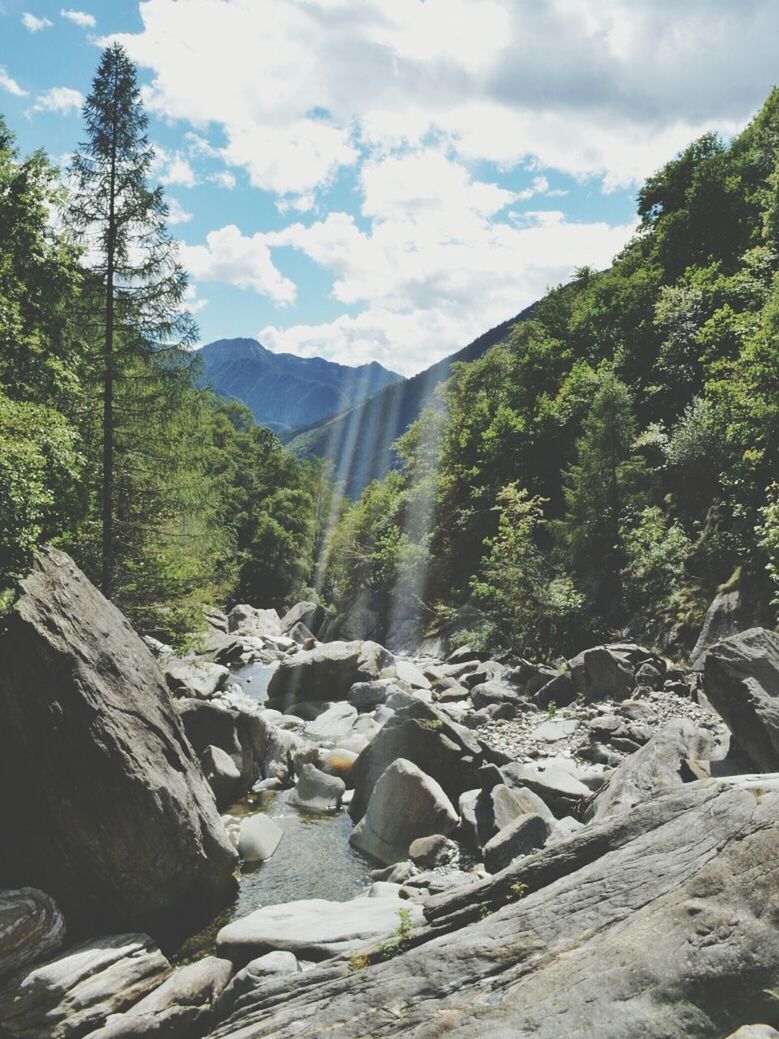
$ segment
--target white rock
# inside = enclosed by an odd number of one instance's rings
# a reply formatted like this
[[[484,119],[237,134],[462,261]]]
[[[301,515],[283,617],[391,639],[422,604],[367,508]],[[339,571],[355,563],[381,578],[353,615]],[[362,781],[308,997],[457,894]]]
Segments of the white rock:
[[[242,820],[239,833],[238,846],[239,855],[245,861],[250,862],[265,861],[271,857],[281,841],[284,831],[276,822],[264,813],[257,813]]]

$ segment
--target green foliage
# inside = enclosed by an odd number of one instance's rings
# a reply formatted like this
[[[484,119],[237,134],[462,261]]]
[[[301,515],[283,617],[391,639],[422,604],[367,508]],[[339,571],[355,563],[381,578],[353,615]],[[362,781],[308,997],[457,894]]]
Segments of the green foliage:
[[[686,566],[692,550],[692,542],[678,522],[670,522],[658,506],[648,506],[639,513],[635,521],[625,530],[625,564],[623,575],[627,607],[633,617],[647,623],[656,620],[673,618],[678,598],[689,582]]]
[[[391,936],[379,945],[379,951],[382,959],[387,960],[405,951],[410,945],[413,931],[412,915],[410,909],[398,909],[399,924]]]
[[[758,542],[766,557],[766,569],[774,589],[773,605],[779,606],[779,484],[774,483],[769,490],[770,499],[761,511],[761,522],[758,532]]]

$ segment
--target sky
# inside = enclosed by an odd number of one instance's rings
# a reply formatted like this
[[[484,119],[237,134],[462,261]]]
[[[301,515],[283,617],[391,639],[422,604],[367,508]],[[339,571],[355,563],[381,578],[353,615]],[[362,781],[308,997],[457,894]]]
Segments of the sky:
[[[233,336],[254,336],[270,349],[357,365],[373,359],[406,376],[427,367],[513,315],[582,265],[604,268],[634,232],[636,191],[644,179],[693,139],[709,129],[730,137],[746,124],[779,78],[779,4],[774,0],[503,0],[76,0],[73,8],[48,0],[0,0],[0,110],[24,153],[41,146],[65,164],[82,136],[80,104],[89,90],[102,46],[116,38],[136,61],[157,158],[154,175],[164,185],[183,263],[190,275],[189,304],[199,323],[202,342]]]

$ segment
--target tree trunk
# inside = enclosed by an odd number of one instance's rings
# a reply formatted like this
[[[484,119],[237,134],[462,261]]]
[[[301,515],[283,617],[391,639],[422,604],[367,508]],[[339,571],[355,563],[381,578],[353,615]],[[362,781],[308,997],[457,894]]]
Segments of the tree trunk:
[[[117,129],[116,98],[114,93],[113,105],[107,255],[104,346],[103,351],[104,368],[103,405],[103,476],[102,499],[102,565],[101,588],[104,595],[109,599],[113,592],[114,568],[113,480],[114,474],[114,453],[113,448],[114,426],[113,407],[114,385],[113,356],[114,321],[114,278],[116,223],[115,206],[116,174],[116,133]],[[116,72],[114,78],[114,91],[116,93]]]

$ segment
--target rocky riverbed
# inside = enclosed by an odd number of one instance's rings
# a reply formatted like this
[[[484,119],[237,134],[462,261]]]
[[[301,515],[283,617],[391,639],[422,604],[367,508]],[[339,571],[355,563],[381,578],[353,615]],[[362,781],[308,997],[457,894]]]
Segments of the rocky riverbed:
[[[779,1020],[774,981],[779,964],[779,707],[779,636],[769,631],[716,631],[696,647],[694,671],[628,641],[588,649],[558,668],[527,659],[487,660],[463,646],[446,659],[398,657],[374,642],[318,642],[324,614],[317,604],[300,603],[284,616],[247,605],[207,613],[208,631],[189,657],[139,636],[63,554],[42,551],[1,631],[0,807],[5,833],[0,867],[0,1035],[17,1039],[111,1039],[152,1036],[168,1039],[351,1036],[675,1037],[771,1036]]]

